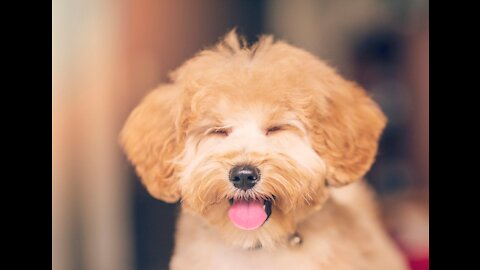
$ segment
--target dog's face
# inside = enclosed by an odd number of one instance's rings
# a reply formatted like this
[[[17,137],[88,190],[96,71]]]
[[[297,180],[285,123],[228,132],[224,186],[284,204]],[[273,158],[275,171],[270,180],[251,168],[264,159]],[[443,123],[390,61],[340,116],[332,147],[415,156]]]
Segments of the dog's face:
[[[327,198],[329,188],[348,184],[362,177],[372,164],[377,148],[377,143],[386,120],[379,109],[360,87],[343,79],[322,62],[306,52],[281,42],[274,43],[270,37],[266,37],[250,48],[241,45],[235,33],[231,33],[213,49],[203,51],[172,74],[172,83],[160,87],[147,96],[130,116],[120,137],[126,152],[150,193],[154,196],[168,202],[181,200],[183,209],[201,216],[227,241],[234,245],[250,248],[260,245],[270,248],[282,243],[287,236],[295,231],[296,225],[310,214],[320,209]]]

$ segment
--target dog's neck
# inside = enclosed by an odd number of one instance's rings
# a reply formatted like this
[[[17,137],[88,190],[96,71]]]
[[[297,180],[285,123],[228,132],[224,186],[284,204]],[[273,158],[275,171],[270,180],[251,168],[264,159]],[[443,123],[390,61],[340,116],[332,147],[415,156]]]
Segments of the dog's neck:
[[[312,212],[303,220],[298,223],[293,231],[282,238],[278,240],[278,244],[285,247],[290,248],[298,248],[303,245],[305,235],[302,232],[303,223],[308,220],[311,216],[315,215],[319,215],[324,217],[328,219],[334,215],[334,212],[340,210],[345,211],[344,207],[338,202],[337,198],[330,197],[326,200],[321,209],[316,210]],[[263,250],[264,248],[259,241],[255,246],[247,248],[247,250]]]
[[[292,247],[292,248],[300,246],[303,242],[303,238],[302,237],[299,233],[295,231],[295,232],[291,234],[286,238],[286,242],[288,246]],[[262,248],[262,246],[260,242],[258,242],[257,245],[251,248],[248,248],[248,250],[261,250]]]

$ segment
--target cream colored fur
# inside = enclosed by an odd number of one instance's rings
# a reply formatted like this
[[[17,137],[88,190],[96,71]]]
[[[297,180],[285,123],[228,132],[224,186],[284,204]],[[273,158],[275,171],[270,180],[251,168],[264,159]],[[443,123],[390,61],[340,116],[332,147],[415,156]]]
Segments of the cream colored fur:
[[[300,49],[266,36],[250,48],[232,31],[215,47],[201,52],[172,73],[170,82],[152,91],[131,114],[121,134],[121,142],[127,155],[148,190],[154,197],[169,202],[181,201],[182,210],[177,225],[175,250],[171,263],[171,269],[362,269],[368,270],[406,269],[405,263],[380,224],[372,194],[361,180],[374,161],[379,138],[387,120],[375,103],[360,86],[344,79],[321,60]],[[260,228],[250,231],[239,229],[228,218],[229,201],[233,198],[266,199],[272,200],[272,215]],[[261,179],[253,188],[246,191],[236,189],[229,181],[229,169],[240,164],[247,164],[257,167],[261,173]],[[289,245],[289,238],[298,233],[304,241],[299,245]]]

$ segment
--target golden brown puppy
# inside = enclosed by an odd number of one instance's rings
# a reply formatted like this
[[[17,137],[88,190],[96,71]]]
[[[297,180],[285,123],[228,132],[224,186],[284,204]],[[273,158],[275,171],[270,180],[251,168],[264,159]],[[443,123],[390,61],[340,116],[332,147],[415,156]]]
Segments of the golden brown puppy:
[[[378,141],[387,119],[377,106],[359,86],[342,78],[331,68],[311,54],[268,36],[262,37],[258,43],[249,47],[232,31],[215,47],[202,51],[171,74],[171,83],[159,87],[148,95],[131,114],[121,134],[121,142],[128,156],[149,192],[155,197],[166,202],[181,201],[182,210],[178,221],[174,254],[170,265],[172,269],[347,269],[383,270],[406,269],[403,259],[385,233],[377,216],[373,196],[361,179],[373,163],[376,154]]]

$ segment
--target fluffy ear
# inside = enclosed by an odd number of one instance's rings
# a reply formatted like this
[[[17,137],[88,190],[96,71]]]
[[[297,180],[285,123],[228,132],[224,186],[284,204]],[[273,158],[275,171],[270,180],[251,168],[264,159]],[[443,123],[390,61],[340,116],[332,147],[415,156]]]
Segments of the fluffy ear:
[[[345,80],[334,72],[332,72],[314,95],[316,111],[311,129],[313,146],[315,150],[327,163],[327,182],[333,186],[342,186],[361,178],[370,168],[376,156],[379,138],[386,124],[386,118],[378,106],[366,93],[362,88],[355,84]]]
[[[137,107],[133,111],[128,118],[120,136],[120,142],[129,159],[135,167],[137,174],[141,177],[142,181],[151,195],[161,200],[168,202],[175,202],[179,200],[180,196],[173,160],[183,148],[182,138],[180,138],[181,122],[180,118],[181,112],[180,91],[172,85],[159,86],[160,87],[147,95]]]

